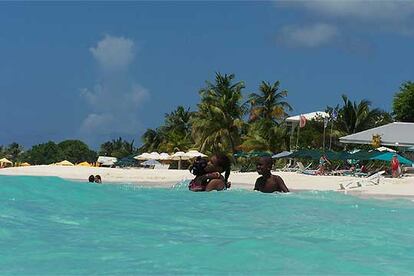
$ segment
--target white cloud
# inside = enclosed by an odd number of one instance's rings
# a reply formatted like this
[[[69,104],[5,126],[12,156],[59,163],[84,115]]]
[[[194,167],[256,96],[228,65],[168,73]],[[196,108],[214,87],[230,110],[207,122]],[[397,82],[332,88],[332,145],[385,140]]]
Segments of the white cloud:
[[[115,37],[107,35],[102,40],[97,43],[96,47],[91,47],[90,50],[92,54],[100,65],[102,69],[111,71],[113,70],[126,69],[133,60],[135,55],[135,46],[133,40],[122,37]]]
[[[383,22],[386,21],[404,21],[414,15],[414,1],[390,1],[382,0],[384,1],[363,0],[365,1],[357,0],[320,0],[318,1],[308,1],[298,2],[304,7],[309,10],[326,16],[335,17],[342,17],[350,20],[357,19],[367,21]]]
[[[90,50],[98,65],[101,73],[98,77],[100,81],[92,89],[86,88],[81,89],[81,96],[85,101],[90,111],[85,117],[80,128],[81,135],[90,140],[102,139],[102,137],[108,137],[112,135],[132,135],[137,133],[140,127],[139,114],[140,108],[149,96],[148,91],[131,78],[129,72],[129,66],[134,60],[134,55],[135,43],[130,39],[122,37],[106,36],[98,42],[96,47]]]
[[[339,33],[336,27],[332,25],[321,23],[315,23],[317,24],[300,26],[296,25],[286,26],[282,28],[278,34],[278,40],[279,42],[289,46],[300,47],[315,47],[327,44],[331,42],[337,37]]]

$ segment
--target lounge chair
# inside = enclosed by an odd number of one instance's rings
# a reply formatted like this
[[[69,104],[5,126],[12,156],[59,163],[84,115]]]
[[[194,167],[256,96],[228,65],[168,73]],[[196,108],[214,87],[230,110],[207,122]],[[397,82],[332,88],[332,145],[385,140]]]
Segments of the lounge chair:
[[[297,162],[297,164],[299,168],[297,171],[299,173],[301,173],[311,175],[316,175],[318,174],[319,170],[311,170],[310,168],[312,164],[312,163],[309,164],[305,167],[302,162]]]
[[[281,170],[281,171],[286,172],[296,172],[299,168],[298,164],[297,163],[295,164],[289,164],[282,169]]]
[[[353,188],[357,188],[365,186],[370,186],[377,185],[380,183],[380,179],[382,179],[385,172],[386,171],[380,171],[366,178],[355,180],[351,181],[347,183],[340,183],[339,185],[341,190],[351,189]]]

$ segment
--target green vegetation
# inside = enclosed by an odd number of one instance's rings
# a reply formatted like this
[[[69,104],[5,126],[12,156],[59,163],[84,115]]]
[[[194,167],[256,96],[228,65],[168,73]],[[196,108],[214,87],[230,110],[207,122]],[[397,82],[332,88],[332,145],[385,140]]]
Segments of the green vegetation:
[[[200,100],[195,111],[180,105],[170,113],[165,114],[164,124],[154,129],[147,129],[142,136],[142,145],[138,148],[134,147],[134,140],[128,142],[120,138],[105,142],[100,146],[99,155],[110,156],[121,158],[144,152],[167,152],[186,151],[190,149],[196,149],[208,154],[218,151],[233,155],[237,152],[276,152],[289,149],[296,148],[297,134],[297,127],[292,132],[291,125],[285,123],[286,118],[293,109],[288,102],[288,91],[280,88],[280,81],[270,82],[263,81],[256,92],[248,94],[247,99],[243,98],[245,86],[244,82],[237,80],[234,74],[225,74],[217,73],[213,82],[207,81],[205,87],[199,91]],[[307,149],[322,149],[324,144],[323,135],[325,129],[325,149],[331,148],[335,150],[343,150],[345,145],[339,143],[339,137],[382,125],[393,121],[392,115],[377,108],[372,108],[371,102],[365,99],[355,103],[343,94],[341,103],[334,107],[327,107],[325,111],[332,115],[335,109],[338,116],[336,120],[331,120],[326,123],[322,117],[307,122],[305,127],[300,130],[300,138],[298,142],[298,148]],[[5,157],[14,162],[28,162],[32,164],[49,164],[66,159],[74,163],[84,161],[95,162],[98,155],[80,140],[67,140],[57,144],[52,141],[34,146],[26,152],[20,144],[13,143],[8,146],[0,146],[0,158]],[[395,94],[393,105],[393,115],[396,120],[414,122],[414,82],[404,82],[400,88],[399,92]]]
[[[408,122],[414,122],[414,82],[404,82],[400,88],[400,91],[395,94],[393,102],[393,114],[397,121]]]
[[[137,152],[133,145],[134,144],[134,140],[133,139],[130,143],[124,140],[120,137],[117,139],[115,139],[111,141],[108,141],[104,143],[100,146],[99,155],[106,156],[110,156],[114,157],[119,158],[125,157],[133,154]]]

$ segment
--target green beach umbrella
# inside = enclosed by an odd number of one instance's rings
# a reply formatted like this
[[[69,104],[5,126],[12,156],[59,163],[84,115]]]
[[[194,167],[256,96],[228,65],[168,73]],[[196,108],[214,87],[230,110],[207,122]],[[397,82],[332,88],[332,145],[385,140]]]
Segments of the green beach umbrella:
[[[390,162],[392,159],[395,153],[387,152],[372,157],[371,160],[380,160]],[[402,164],[412,165],[413,162],[412,161],[397,154],[396,153],[398,161]]]
[[[272,155],[273,154],[268,152],[262,151],[252,151],[248,153],[248,156],[251,157],[271,157]]]

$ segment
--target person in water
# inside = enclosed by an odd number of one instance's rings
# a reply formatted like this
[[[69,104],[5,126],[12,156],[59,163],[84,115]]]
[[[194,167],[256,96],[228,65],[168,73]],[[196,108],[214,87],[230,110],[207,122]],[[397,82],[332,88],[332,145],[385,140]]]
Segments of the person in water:
[[[202,191],[210,191],[215,190],[219,191],[230,187],[231,183],[227,181],[230,175],[231,165],[231,161],[226,155],[222,154],[214,154],[209,161],[198,156],[189,170],[196,176],[189,184],[189,190],[197,192]],[[224,178],[221,173],[225,172]]]
[[[100,175],[96,175],[95,178],[95,183],[102,183],[102,180]]]
[[[254,189],[255,190],[265,193],[281,192],[285,193],[289,192],[289,190],[280,176],[271,174],[271,170],[273,163],[272,157],[262,157],[257,161],[256,169],[259,175],[261,175],[256,181]]]
[[[88,179],[89,182],[95,182],[95,178],[94,175],[90,175]]]

